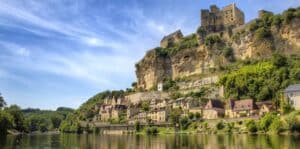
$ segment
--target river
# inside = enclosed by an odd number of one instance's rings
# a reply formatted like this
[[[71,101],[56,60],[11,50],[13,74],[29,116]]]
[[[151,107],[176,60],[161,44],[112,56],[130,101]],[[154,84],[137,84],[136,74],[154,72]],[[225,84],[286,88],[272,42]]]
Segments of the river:
[[[186,134],[182,135],[158,135],[154,136],[138,135],[106,135],[84,134],[76,135],[78,134],[37,134],[39,135],[8,136],[0,139],[0,148],[9,149],[13,148],[28,149],[46,149],[50,148],[61,149],[134,149],[138,148],[145,149],[181,149],[179,148],[188,149],[204,148],[211,149],[223,149],[227,148],[234,149],[274,149],[293,149],[300,148],[300,136],[284,135],[258,135],[238,134],[214,135],[216,134],[206,135],[190,135]]]

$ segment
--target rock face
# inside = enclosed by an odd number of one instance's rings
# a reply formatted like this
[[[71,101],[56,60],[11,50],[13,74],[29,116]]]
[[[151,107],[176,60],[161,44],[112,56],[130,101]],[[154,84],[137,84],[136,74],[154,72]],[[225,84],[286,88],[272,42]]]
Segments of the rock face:
[[[236,29],[231,30],[231,33],[227,32],[223,32],[213,33],[220,36],[223,44],[214,44],[209,46],[202,43],[200,38],[201,36],[197,35],[199,45],[191,48],[184,48],[174,53],[166,55],[159,55],[156,49],[149,50],[142,60],[136,64],[136,73],[138,85],[139,88],[145,90],[149,90],[155,87],[159,83],[170,77],[173,80],[199,74],[203,74],[208,73],[210,69],[215,69],[220,66],[230,63],[225,57],[222,52],[223,46],[228,46],[232,48],[235,59],[258,59],[270,57],[275,52],[279,52],[283,54],[294,54],[300,52],[300,19],[295,17],[289,24],[278,27],[271,26],[271,35],[272,37],[265,40],[257,40],[254,32],[249,31],[249,23]],[[234,34],[239,34],[238,38],[233,38]],[[244,33],[240,34],[238,33],[242,30]]]

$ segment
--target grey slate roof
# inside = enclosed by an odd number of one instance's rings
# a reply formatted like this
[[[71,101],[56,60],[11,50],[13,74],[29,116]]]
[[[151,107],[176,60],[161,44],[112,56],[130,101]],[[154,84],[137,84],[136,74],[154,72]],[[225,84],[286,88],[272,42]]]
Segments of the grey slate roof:
[[[290,85],[283,91],[286,92],[299,91],[300,91],[300,84],[293,84],[295,85]]]

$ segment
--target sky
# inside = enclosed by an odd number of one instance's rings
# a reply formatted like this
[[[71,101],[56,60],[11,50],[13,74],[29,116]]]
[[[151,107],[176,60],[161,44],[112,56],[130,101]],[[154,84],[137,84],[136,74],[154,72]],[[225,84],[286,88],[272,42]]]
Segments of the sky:
[[[131,86],[131,83],[136,81],[134,64],[142,58],[146,51],[157,46],[163,36],[179,29],[186,35],[195,32],[200,23],[200,9],[207,9],[212,3],[222,7],[235,2],[239,8],[244,11],[246,22],[257,17],[258,10],[264,9],[279,13],[288,8],[300,6],[300,0],[218,0],[111,0],[0,0],[0,92],[8,104],[16,104],[24,108],[56,109],[61,106],[77,108],[89,98],[99,92],[110,89],[124,89]]]

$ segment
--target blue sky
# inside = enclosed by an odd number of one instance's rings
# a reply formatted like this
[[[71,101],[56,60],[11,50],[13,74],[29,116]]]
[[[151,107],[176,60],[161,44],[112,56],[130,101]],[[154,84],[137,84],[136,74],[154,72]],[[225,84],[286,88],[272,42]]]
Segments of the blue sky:
[[[256,17],[258,10],[265,9],[278,13],[290,7],[296,7],[300,5],[300,0],[238,0],[234,1],[226,0],[219,1],[197,0],[75,0],[0,0],[0,91],[8,104],[17,104],[24,108],[29,107],[47,109],[55,109],[60,106],[64,106],[76,108],[90,97],[98,92],[109,89],[124,89],[130,86],[135,80],[135,73],[134,64],[142,58],[146,51],[158,45],[161,37],[180,28],[185,35],[195,31],[200,22],[200,9],[208,8],[210,4],[216,4],[221,7],[234,2],[245,12],[247,22]]]

